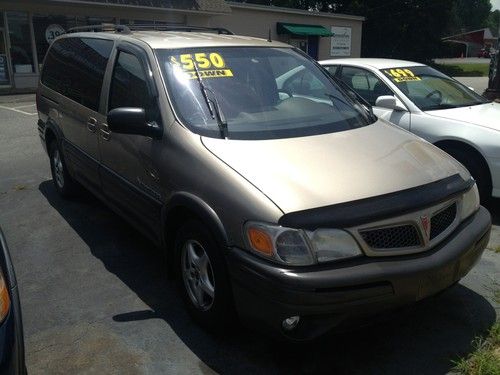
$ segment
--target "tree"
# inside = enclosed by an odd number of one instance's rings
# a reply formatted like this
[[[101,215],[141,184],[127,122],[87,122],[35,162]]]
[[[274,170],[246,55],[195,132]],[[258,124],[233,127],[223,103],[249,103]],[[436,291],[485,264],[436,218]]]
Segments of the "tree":
[[[488,25],[488,20],[491,10],[491,4],[489,0],[454,0],[453,3],[452,13],[451,17],[450,34],[457,34],[462,32],[475,30],[487,27]]]
[[[387,0],[383,2],[375,0],[368,0],[346,1],[336,1],[339,12],[365,15],[366,20],[363,26],[362,55],[366,57],[379,57],[398,58],[426,62],[439,55],[442,46],[441,39],[448,27],[448,21],[451,16],[451,10],[455,0],[407,0],[393,1]]]
[[[496,10],[492,12],[491,12],[488,18],[488,26],[493,33],[494,35],[499,36],[500,28],[500,10]]]
[[[362,57],[378,57],[401,58],[424,62],[441,55],[446,48],[441,41],[443,36],[459,33],[464,29],[468,31],[482,28],[498,21],[498,16],[490,16],[491,4],[488,0],[320,0],[250,0],[246,2],[289,7],[306,10],[352,14],[364,16],[366,20],[363,24],[362,49]]]

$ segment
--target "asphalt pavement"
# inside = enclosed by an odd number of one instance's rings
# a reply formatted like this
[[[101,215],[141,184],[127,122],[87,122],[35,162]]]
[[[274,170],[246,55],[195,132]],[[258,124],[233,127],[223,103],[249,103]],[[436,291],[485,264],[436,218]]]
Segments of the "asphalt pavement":
[[[370,320],[353,331],[330,335],[315,343],[297,346],[277,343],[238,325],[224,334],[207,333],[192,322],[180,301],[174,281],[167,280],[159,252],[136,231],[88,193],[68,202],[57,195],[51,180],[48,160],[39,141],[36,122],[37,118],[32,96],[0,101],[0,224],[7,238],[17,273],[23,310],[28,370],[31,374],[170,374],[253,373],[257,374],[296,373],[373,374],[443,374],[450,370],[452,360],[470,352],[472,338],[485,333],[499,315],[500,255],[488,249],[472,272],[457,285],[438,296]],[[489,246],[492,250],[500,245],[500,203],[495,201],[492,208],[495,222],[494,232]]]

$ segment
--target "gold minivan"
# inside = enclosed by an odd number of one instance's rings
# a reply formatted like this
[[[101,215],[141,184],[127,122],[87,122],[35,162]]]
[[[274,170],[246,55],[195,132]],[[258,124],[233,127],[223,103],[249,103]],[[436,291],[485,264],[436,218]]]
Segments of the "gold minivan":
[[[37,96],[39,134],[49,156],[55,189],[64,196],[70,196],[80,184],[133,224],[165,252],[169,271],[178,277],[187,309],[204,325],[223,325],[235,311],[243,319],[291,340],[310,340],[352,319],[423,299],[453,285],[473,267],[488,243],[491,221],[489,213],[479,205],[477,186],[466,169],[447,154],[423,140],[376,117],[367,103],[336,83],[316,62],[292,46],[274,41],[232,35],[227,30],[168,26],[161,30],[131,30],[125,26],[106,27],[107,32],[96,26],[80,29],[57,38],[46,55]]]

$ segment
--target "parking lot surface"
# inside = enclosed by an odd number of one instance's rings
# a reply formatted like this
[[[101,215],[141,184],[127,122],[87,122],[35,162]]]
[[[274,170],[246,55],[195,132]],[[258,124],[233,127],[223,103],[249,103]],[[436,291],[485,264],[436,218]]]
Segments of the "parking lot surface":
[[[160,255],[147,240],[88,193],[67,202],[57,195],[51,180],[48,160],[39,141],[36,124],[37,118],[32,96],[0,101],[0,222],[9,243],[19,282],[25,331],[28,371],[33,374],[71,374],[80,373],[149,374],[274,373],[399,374],[443,374],[452,368],[451,360],[469,353],[471,340],[477,335],[484,334],[497,318],[500,306],[500,254],[492,250],[500,250],[500,204],[497,200],[491,205],[495,226],[489,248],[471,273],[457,285],[442,294],[412,306],[372,319],[354,331],[333,334],[315,343],[295,346],[278,343],[238,326],[223,334],[208,333],[198,327],[186,314],[177,294],[175,283],[166,279]]]

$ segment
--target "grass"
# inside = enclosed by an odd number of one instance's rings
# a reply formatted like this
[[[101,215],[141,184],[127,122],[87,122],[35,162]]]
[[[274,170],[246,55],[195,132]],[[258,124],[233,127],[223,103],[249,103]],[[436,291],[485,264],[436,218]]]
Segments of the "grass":
[[[442,72],[447,75],[455,77],[487,77],[489,72],[489,63],[465,64],[456,64],[450,65],[446,64],[437,64],[435,63],[431,65],[436,69]]]
[[[455,366],[453,370],[454,373],[466,375],[496,375],[500,374],[500,321],[498,321],[490,328],[487,338],[480,337],[475,339],[472,344],[474,351],[466,357],[453,362]]]

